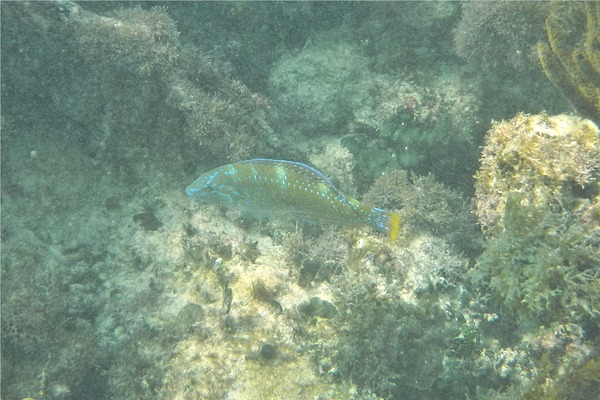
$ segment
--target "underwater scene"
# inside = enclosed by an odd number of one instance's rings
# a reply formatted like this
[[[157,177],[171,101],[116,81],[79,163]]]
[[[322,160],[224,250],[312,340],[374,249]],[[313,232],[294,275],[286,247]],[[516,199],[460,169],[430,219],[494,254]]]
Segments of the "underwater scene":
[[[2,400],[121,399],[507,400],[511,399],[600,400],[600,2],[148,2],[2,2],[1,9],[1,396]]]

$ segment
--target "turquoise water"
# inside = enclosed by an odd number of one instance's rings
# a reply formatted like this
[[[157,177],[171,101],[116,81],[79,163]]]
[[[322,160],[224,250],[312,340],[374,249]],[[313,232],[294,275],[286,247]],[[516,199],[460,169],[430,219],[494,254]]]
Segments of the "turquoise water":
[[[2,399],[597,399],[600,395],[600,207],[598,109],[598,8],[594,3],[320,2],[80,2],[2,2],[1,117],[2,268],[1,273]],[[196,177],[222,165],[255,158],[291,160],[315,167],[343,193],[400,215],[400,235],[395,242],[370,229],[311,224],[287,216],[252,218],[233,209],[196,203],[183,192]]]

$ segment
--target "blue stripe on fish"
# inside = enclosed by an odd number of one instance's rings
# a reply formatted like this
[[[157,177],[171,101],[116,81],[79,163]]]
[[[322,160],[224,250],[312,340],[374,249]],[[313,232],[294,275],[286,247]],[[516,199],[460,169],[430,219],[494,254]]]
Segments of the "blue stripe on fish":
[[[390,239],[396,240],[399,232],[400,215],[379,208],[363,206],[359,201],[340,192],[325,176],[315,169],[303,163],[282,160],[260,159],[253,159],[219,167],[202,175],[186,188],[186,194],[200,202],[239,208],[246,213],[260,215],[281,214],[316,223],[328,223],[351,226],[370,225],[377,231],[387,234]]]

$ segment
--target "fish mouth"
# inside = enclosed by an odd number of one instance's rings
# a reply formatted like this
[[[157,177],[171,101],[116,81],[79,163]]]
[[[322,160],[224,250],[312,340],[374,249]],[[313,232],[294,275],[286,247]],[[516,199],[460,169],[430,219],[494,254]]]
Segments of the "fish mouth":
[[[186,195],[190,197],[193,197],[197,191],[192,186],[188,186],[185,190]]]

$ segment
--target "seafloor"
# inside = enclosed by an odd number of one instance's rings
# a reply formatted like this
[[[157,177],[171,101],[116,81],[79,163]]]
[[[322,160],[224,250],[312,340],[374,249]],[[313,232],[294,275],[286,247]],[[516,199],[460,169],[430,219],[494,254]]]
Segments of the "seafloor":
[[[600,400],[600,141],[597,124],[600,116],[600,7],[598,3],[494,2],[278,2],[1,2],[1,398],[6,399],[551,399]],[[305,162],[322,172],[344,193],[401,215],[400,237],[394,242],[366,226],[357,228],[249,215],[225,207],[197,204],[183,190],[203,171],[253,157]]]

